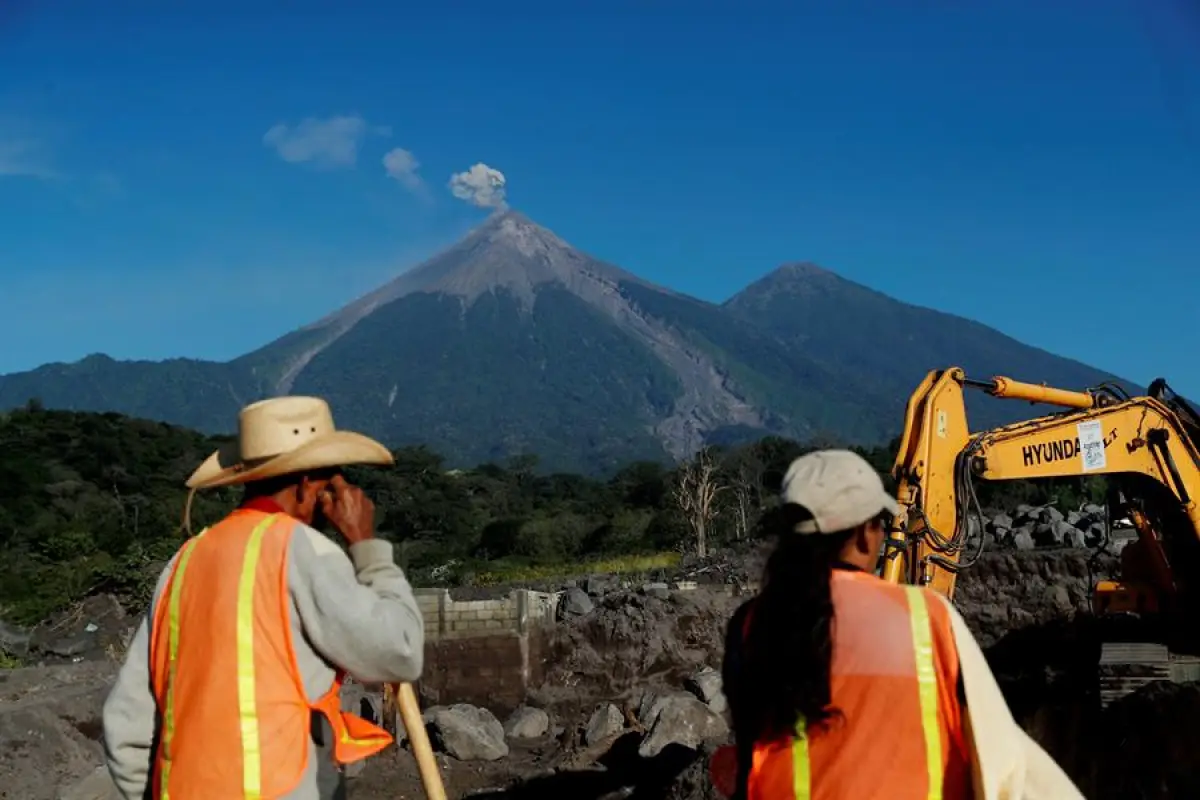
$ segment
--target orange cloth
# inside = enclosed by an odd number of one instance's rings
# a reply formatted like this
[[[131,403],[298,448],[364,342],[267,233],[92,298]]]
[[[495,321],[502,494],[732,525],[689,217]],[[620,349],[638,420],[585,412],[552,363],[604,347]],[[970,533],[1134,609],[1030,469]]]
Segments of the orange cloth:
[[[968,747],[958,695],[959,664],[949,611],[928,590],[891,584],[867,573],[834,569],[830,583],[834,607],[831,705],[843,714],[830,720],[827,728],[812,727],[804,741],[793,737],[756,743],[748,783],[747,800],[968,800],[972,795]],[[923,710],[918,672],[923,660],[931,679]],[[936,730],[937,752],[926,751],[926,724]],[[920,656],[922,638],[928,643],[924,660]]]
[[[161,717],[161,735],[154,759],[154,797],[173,800],[212,800],[219,797],[265,800],[282,797],[298,785],[308,764],[311,712],[325,713],[334,728],[334,759],[343,764],[362,759],[387,747],[394,740],[384,729],[340,710],[340,688],[345,675],[339,674],[328,692],[313,704],[307,699],[292,646],[287,575],[288,549],[297,521],[285,514],[243,507],[184,544],[155,612],[150,643],[151,681]]]

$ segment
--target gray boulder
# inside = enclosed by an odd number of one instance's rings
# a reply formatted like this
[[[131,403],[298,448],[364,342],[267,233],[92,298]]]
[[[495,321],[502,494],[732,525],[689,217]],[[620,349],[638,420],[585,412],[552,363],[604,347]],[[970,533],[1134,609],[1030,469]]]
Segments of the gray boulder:
[[[700,747],[705,742],[723,739],[729,735],[729,728],[723,717],[712,710],[709,706],[690,694],[681,694],[666,698],[655,718],[653,725],[639,746],[639,755],[645,758],[651,758],[659,754],[669,745],[676,744],[693,749]]]
[[[504,726],[507,737],[511,739],[535,739],[544,736],[548,731],[550,722],[548,714],[543,710],[528,706],[521,706],[509,717]]]
[[[452,757],[464,761],[477,760],[492,761],[508,756],[509,750],[503,726],[489,710],[466,704],[456,704],[449,706],[438,706],[428,709],[424,717],[432,731],[434,743]]]
[[[614,704],[608,703],[598,706],[589,719],[584,735],[584,744],[588,745],[595,744],[624,729],[624,718],[620,710]]]
[[[578,617],[590,613],[594,608],[594,603],[588,593],[577,587],[571,587],[563,594],[560,606],[560,616],[564,618]]]
[[[686,680],[685,688],[699,699],[706,703],[713,711],[719,714],[724,712],[727,707],[727,701],[723,693],[721,673],[710,667],[706,667]]]

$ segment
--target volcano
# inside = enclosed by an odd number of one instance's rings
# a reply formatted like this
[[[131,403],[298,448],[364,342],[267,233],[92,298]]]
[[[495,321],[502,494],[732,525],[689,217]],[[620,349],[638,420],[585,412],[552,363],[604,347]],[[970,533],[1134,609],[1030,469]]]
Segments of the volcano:
[[[899,433],[906,398],[928,369],[953,364],[1067,386],[1083,386],[1114,378],[1098,370],[1030,347],[976,322],[899,302],[810,264],[783,266],[719,306],[679,293],[588,255],[515,210],[495,213],[458,243],[346,306],[229,363],[176,359],[163,362],[122,362],[101,355],[0,378],[0,407],[15,407],[37,397],[45,407],[118,412],[184,425],[208,432],[231,432],[239,407],[261,397],[289,393],[320,395],[331,401],[340,426],[364,431],[394,446],[426,443],[457,467],[534,453],[544,469],[602,472],[634,459],[665,460],[684,457],[705,443],[738,441],[767,434],[857,444],[878,444]]]

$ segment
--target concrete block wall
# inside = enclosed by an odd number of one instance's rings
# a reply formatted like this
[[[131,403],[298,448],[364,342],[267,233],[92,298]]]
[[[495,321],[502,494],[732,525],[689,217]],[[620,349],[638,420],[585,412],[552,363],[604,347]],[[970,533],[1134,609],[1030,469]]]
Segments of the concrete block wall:
[[[426,640],[425,668],[419,685],[425,702],[445,704],[462,702],[485,706],[496,712],[510,711],[522,702],[528,689],[541,679],[543,642],[549,627],[554,624],[559,594],[515,590],[506,597],[483,600],[454,600],[446,589],[415,589],[414,593],[424,618]]]
[[[519,635],[528,633],[531,628],[539,628],[553,624],[559,594],[519,590],[512,591],[507,597],[482,600],[453,600],[448,589],[415,589],[414,594],[424,619],[426,640],[432,642],[509,633]]]

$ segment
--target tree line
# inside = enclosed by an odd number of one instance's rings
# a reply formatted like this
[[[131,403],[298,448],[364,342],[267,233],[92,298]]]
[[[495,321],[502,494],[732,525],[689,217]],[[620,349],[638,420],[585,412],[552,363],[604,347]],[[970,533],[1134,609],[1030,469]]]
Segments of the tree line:
[[[744,446],[710,446],[677,465],[645,461],[632,463],[603,478],[540,471],[534,454],[466,469],[448,469],[440,455],[425,446],[398,447],[393,468],[350,470],[350,477],[368,492],[377,506],[379,535],[397,543],[397,557],[417,586],[470,583],[484,576],[520,576],[532,568],[582,570],[599,559],[685,553],[701,556],[754,539],[760,515],[773,504],[787,464],[813,446],[779,437],[767,437]],[[183,540],[182,515],[187,496],[184,482],[192,470],[227,437],[211,437],[171,425],[118,415],[48,410],[33,406],[0,415],[0,620],[33,622],[93,592],[112,592],[134,606],[147,601],[161,567]],[[1103,496],[1097,485],[1058,480],[1036,484],[1009,483],[980,486],[981,500],[994,507],[1056,500],[1065,505]],[[217,521],[237,504],[240,492],[237,488],[197,493],[191,510],[192,530]],[[891,471],[897,441],[885,446],[859,450],[882,474]]]

